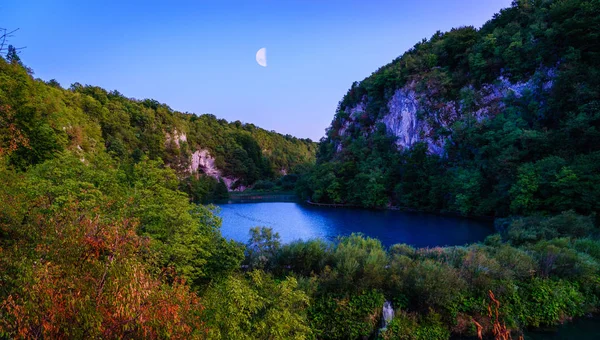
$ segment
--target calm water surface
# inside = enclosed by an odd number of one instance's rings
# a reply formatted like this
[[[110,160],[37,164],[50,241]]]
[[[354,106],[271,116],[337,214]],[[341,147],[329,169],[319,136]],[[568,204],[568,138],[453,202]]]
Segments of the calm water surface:
[[[333,240],[339,235],[349,235],[354,232],[359,232],[371,237],[378,238],[384,245],[388,246],[398,243],[405,243],[418,247],[428,247],[450,245],[462,245],[483,240],[488,235],[494,232],[492,223],[451,217],[447,217],[425,214],[394,211],[377,211],[358,209],[317,207],[293,202],[270,202],[260,203],[221,204],[219,214],[223,220],[221,231],[224,237],[245,243],[249,237],[249,229],[256,226],[269,227],[280,234],[281,240],[285,243],[300,239],[305,240],[316,238]]]

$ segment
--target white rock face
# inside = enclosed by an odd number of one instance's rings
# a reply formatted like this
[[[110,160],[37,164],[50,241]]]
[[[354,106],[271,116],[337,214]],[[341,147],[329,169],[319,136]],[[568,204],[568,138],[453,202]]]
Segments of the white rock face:
[[[504,77],[500,77],[492,84],[487,84],[476,90],[472,87],[466,87],[462,91],[471,91],[472,102],[467,104],[461,101],[441,101],[436,88],[428,88],[424,91],[417,91],[417,83],[413,81],[396,90],[387,104],[388,113],[378,121],[384,123],[389,133],[397,137],[397,145],[399,149],[408,148],[418,142],[427,142],[429,153],[442,155],[446,141],[446,137],[438,136],[436,131],[443,129],[451,129],[452,124],[466,114],[471,114],[479,121],[493,116],[501,112],[505,107],[505,101],[509,98],[521,98],[527,91],[538,92],[550,91],[556,73],[554,69],[540,69],[526,82],[512,83]],[[366,97],[363,101],[352,107],[342,108],[349,114],[349,118],[342,123],[337,135],[344,136],[351,124],[356,124],[356,118],[366,109]],[[339,140],[336,144],[336,149],[339,153],[343,149]]]
[[[204,149],[200,150],[196,150],[192,155],[190,165],[190,172],[198,172],[199,170],[212,177],[219,178],[221,177],[221,173],[219,169],[215,166],[215,160],[210,154],[208,150]]]
[[[191,174],[196,173],[203,173],[204,175],[212,177],[218,180],[222,180],[229,191],[243,191],[247,188],[241,184],[236,186],[236,182],[240,179],[226,176],[223,176],[221,170],[216,167],[215,158],[211,156],[209,150],[205,149],[199,149],[192,153],[187,172]],[[179,148],[183,142],[187,142],[187,136],[185,133],[181,133],[174,129],[172,133],[165,133],[165,143],[168,144],[172,142]],[[235,189],[231,189],[235,186]]]
[[[215,158],[211,156],[209,151],[205,149],[197,150],[192,154],[189,170],[191,172],[189,173],[202,172],[206,175],[214,178],[218,180],[222,180],[226,185],[228,190],[231,191],[234,185],[238,180],[237,178],[227,177],[222,176],[222,172],[216,167],[215,162]],[[247,188],[244,186],[238,186],[234,191],[243,191]]]
[[[418,121],[417,116],[417,112],[419,107],[419,103],[417,95],[413,89],[407,88],[401,88],[395,92],[388,104],[389,113],[382,120],[388,129],[388,130],[398,137],[397,145],[403,147],[409,147],[419,140],[417,125]]]

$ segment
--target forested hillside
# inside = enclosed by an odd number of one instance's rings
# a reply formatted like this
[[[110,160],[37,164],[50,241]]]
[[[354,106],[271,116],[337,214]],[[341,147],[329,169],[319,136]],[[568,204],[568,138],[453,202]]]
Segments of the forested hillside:
[[[318,153],[318,165],[304,181],[301,193],[305,198],[318,202],[341,203],[370,207],[394,206],[427,211],[449,211],[467,215],[508,216],[512,214],[557,213],[570,208],[585,214],[598,211],[600,206],[600,4],[594,0],[547,1],[543,0],[520,0],[496,15],[480,29],[461,27],[444,33],[439,32],[415,45],[412,49],[360,82],[355,82],[341,102],[325,138],[321,140]]]
[[[65,91],[54,81],[45,82],[32,77],[32,71],[23,65],[11,45],[7,58],[0,58],[0,339],[87,339],[91,338],[182,339],[215,338],[211,317],[222,300],[217,294],[217,283],[227,280],[246,285],[249,299],[260,292],[264,297],[252,302],[253,310],[287,312],[291,317],[281,316],[266,323],[265,333],[285,338],[309,330],[302,316],[308,298],[293,279],[276,281],[262,271],[251,274],[257,284],[252,286],[240,270],[245,246],[223,238],[219,230],[221,221],[214,213],[214,207],[194,204],[189,199],[205,200],[220,191],[250,185],[259,180],[275,179],[314,160],[313,142],[262,130],[250,124],[230,123],[210,115],[198,116],[176,112],[156,101],[127,99],[116,91],[108,92],[97,87],[75,84]]]
[[[45,161],[66,150],[85,158],[90,154],[106,152],[122,167],[131,167],[145,156],[153,160],[160,159],[175,170],[181,180],[181,188],[190,194],[198,201],[205,201],[219,192],[227,194],[224,185],[230,190],[240,190],[253,185],[258,179],[271,180],[295,171],[296,167],[314,162],[315,144],[307,139],[301,139],[264,130],[250,124],[244,124],[238,121],[231,123],[211,115],[197,115],[177,112],[165,105],[149,99],[142,100],[130,99],[116,91],[109,92],[98,87],[75,83],[68,89],[62,89],[54,79],[47,82],[33,78],[15,54],[14,62],[0,61],[0,101],[2,108],[3,129],[9,124],[13,124],[27,144],[19,144],[9,158],[9,163],[22,170]],[[4,143],[11,136],[10,131],[3,130]]]
[[[314,143],[266,131],[250,125],[176,112],[155,101],[129,99],[116,92],[75,84],[64,90],[54,81],[36,80],[11,47],[6,58],[0,58],[0,339],[379,339],[446,340],[452,337],[519,339],[530,328],[553,326],[600,311],[600,233],[597,214],[600,196],[600,0],[523,0],[504,10],[478,30],[468,27],[434,35],[348,90],[318,150],[316,165],[300,178],[296,189],[308,200],[373,207],[396,206],[420,210],[494,216],[497,233],[476,244],[418,249],[402,243],[385,248],[379,240],[354,234],[331,241],[318,239],[281,244],[279,234],[268,228],[252,228],[246,245],[223,239],[214,206],[194,204],[233,189],[266,183],[286,173],[304,173],[313,160]],[[394,318],[383,323],[383,307],[393,308]]]

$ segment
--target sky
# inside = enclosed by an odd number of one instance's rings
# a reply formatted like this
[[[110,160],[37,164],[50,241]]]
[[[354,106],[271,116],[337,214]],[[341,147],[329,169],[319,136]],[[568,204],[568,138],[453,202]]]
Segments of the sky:
[[[171,1],[111,1],[18,0],[0,2],[0,28],[19,29],[11,42],[18,47],[26,46],[20,55],[23,62],[34,70],[34,76],[46,80],[55,79],[65,88],[76,82],[118,91],[126,96],[140,99],[149,98],[165,103],[175,110],[199,114],[210,113],[230,121],[238,120],[282,133],[319,141],[333,118],[337,105],[354,81],[360,81],[410,48],[422,39],[431,37],[435,32],[468,25],[480,27],[502,8],[510,6],[511,0],[423,0],[416,1],[337,0]],[[263,47],[267,49],[267,67],[260,66],[255,59],[256,52]]]

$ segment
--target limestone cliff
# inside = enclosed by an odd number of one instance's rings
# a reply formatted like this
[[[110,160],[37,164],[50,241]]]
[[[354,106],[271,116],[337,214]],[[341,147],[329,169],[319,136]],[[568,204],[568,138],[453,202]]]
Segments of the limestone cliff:
[[[460,90],[461,98],[447,100],[440,94],[443,90],[438,83],[416,77],[405,85],[392,91],[385,106],[385,110],[376,118],[375,123],[384,123],[388,133],[396,137],[396,143],[399,149],[408,148],[418,142],[426,143],[431,154],[443,155],[444,145],[448,140],[452,126],[457,120],[469,115],[478,121],[492,117],[504,109],[506,101],[520,98],[525,95],[533,95],[543,99],[552,86],[555,73],[555,68],[540,68],[527,81],[513,82],[501,76],[493,82],[484,84],[477,89],[471,85],[465,86]],[[351,106],[340,106],[339,111],[345,113],[337,124],[339,128],[335,131],[330,130],[336,151],[340,152],[344,145],[344,137],[348,136],[349,129],[362,129],[363,133],[369,134],[374,128],[364,128],[361,118],[368,114],[367,109],[371,104],[370,99],[365,96],[358,103]]]

